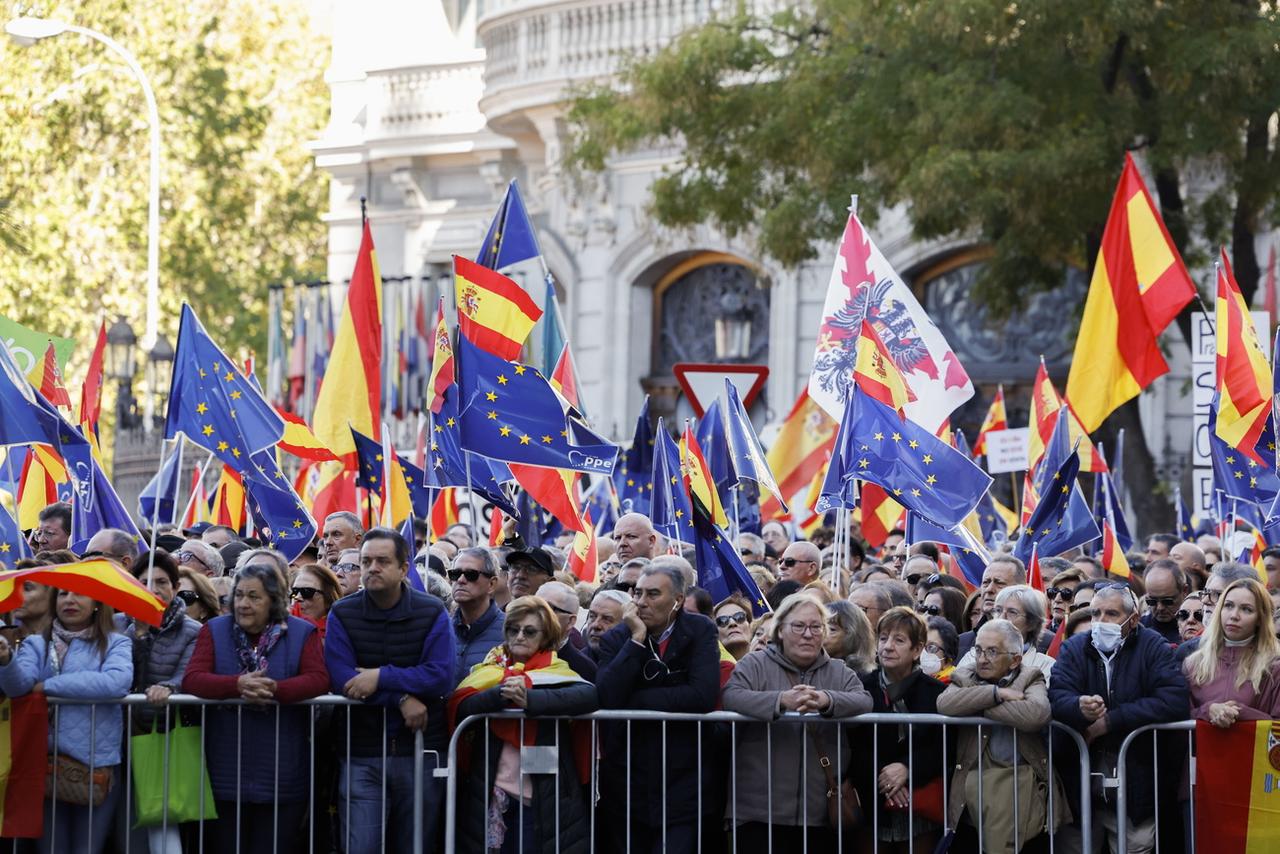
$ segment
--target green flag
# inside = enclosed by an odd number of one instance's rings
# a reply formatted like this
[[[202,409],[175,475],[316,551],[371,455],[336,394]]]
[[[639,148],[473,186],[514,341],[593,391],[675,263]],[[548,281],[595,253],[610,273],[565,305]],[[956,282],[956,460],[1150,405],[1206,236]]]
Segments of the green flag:
[[[56,358],[61,372],[65,373],[67,364],[75,345],[74,339],[57,337],[28,328],[0,315],[0,340],[4,341],[12,353],[17,367],[25,375],[29,375],[43,357],[50,341],[54,344]]]

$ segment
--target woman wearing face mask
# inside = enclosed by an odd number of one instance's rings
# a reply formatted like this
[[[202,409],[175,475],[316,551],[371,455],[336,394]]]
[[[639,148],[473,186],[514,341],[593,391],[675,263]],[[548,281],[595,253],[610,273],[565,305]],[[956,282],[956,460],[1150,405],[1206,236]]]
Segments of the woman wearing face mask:
[[[955,662],[959,645],[958,633],[950,622],[942,617],[933,616],[927,618],[928,632],[928,639],[920,660],[921,670],[927,675],[932,676],[945,685],[950,683],[951,677],[956,668]]]
[[[1223,593],[1197,650],[1184,661],[1183,669],[1191,691],[1193,716],[1226,729],[1239,720],[1266,720],[1280,717],[1280,645],[1272,629],[1270,594],[1256,579],[1234,581]]]

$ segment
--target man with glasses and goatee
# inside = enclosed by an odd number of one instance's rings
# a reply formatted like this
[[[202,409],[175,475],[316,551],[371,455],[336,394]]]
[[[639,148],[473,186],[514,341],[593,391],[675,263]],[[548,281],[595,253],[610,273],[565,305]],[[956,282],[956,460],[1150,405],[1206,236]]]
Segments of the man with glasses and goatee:
[[[497,583],[498,565],[492,553],[486,548],[474,547],[461,550],[446,575],[452,586],[452,601],[455,607],[452,620],[456,643],[455,685],[465,678],[473,666],[481,662],[490,650],[503,644],[504,615],[494,603],[493,596]]]

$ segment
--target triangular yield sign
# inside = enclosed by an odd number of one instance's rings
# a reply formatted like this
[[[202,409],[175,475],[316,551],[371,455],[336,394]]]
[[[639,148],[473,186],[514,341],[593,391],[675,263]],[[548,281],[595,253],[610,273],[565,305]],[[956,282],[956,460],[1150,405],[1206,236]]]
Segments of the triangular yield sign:
[[[707,407],[724,392],[724,383],[727,378],[735,386],[744,407],[749,407],[762,389],[769,373],[768,367],[763,365],[700,363],[679,363],[673,366],[673,372],[699,419],[703,416]]]

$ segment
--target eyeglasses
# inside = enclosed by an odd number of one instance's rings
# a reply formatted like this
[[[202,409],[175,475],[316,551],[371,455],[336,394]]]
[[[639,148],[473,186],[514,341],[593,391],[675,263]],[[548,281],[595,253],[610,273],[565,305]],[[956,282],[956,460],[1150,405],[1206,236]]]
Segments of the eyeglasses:
[[[1221,591],[1212,591],[1207,588],[1201,591],[1201,599],[1203,603],[1210,606],[1214,606],[1221,597]]]
[[[631,594],[634,590],[636,586],[636,582],[623,582],[621,581],[616,583],[615,589],[626,594]]]
[[[1171,607],[1179,603],[1178,597],[1168,596],[1166,597],[1148,597],[1146,601],[1150,607]]]
[[[1045,593],[1047,598],[1051,601],[1055,599],[1061,599],[1069,602],[1074,594],[1074,588],[1058,587],[1051,587],[1046,589]]]
[[[716,616],[715,623],[720,628],[726,628],[733,624],[744,624],[748,622],[749,618],[747,614],[741,611],[733,614]]]
[[[941,616],[944,610],[938,605],[929,605],[921,604],[916,606],[917,613],[924,614],[931,616]]]
[[[804,559],[790,558],[784,558],[779,561],[780,565],[787,568],[791,568],[800,563],[814,564],[817,561]]]
[[[825,628],[824,624],[816,623],[791,622],[786,624],[787,630],[793,634],[800,636],[821,636]]]
[[[998,606],[993,609],[993,615],[998,619],[1003,619],[1011,621],[1025,616],[1024,612],[1017,609]]]
[[[945,658],[945,651],[941,646],[935,643],[927,643],[924,650],[938,656]]]
[[[486,578],[491,578],[491,574],[472,569],[451,569],[446,572],[447,579],[452,582],[456,582],[460,579],[464,579],[469,583],[476,583],[482,576]]]
[[[309,601],[320,592],[317,588],[309,587],[295,587],[291,590],[293,598]]]
[[[909,585],[914,586],[918,585],[925,576],[923,573],[913,573],[905,577],[905,582]]]
[[[1007,656],[1017,654],[994,648],[984,648],[976,646],[974,648],[975,657],[980,660],[989,660],[994,659],[1000,656]]]
[[[547,603],[554,613],[564,616],[575,616],[576,612],[563,609],[549,602]]]
[[[1191,610],[1181,609],[1175,615],[1177,622],[1184,622],[1189,620],[1193,620],[1203,624],[1203,609]]]
[[[334,569],[336,575],[343,576],[353,572],[357,573],[361,570],[359,564],[347,562],[349,563],[340,563],[335,566]]]
[[[905,563],[907,555],[903,554],[895,554],[888,557],[888,562],[893,563]]]
[[[207,566],[202,558],[195,553],[188,550],[184,549],[177,552],[174,556],[179,564],[185,564],[193,560]]]
[[[504,626],[504,636],[511,638],[522,637],[531,639],[542,633],[542,629],[535,626],[512,626]]]
[[[175,594],[177,598],[184,602],[185,605],[189,606],[198,602],[199,596],[196,591],[188,590],[180,590]]]

